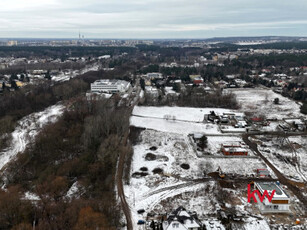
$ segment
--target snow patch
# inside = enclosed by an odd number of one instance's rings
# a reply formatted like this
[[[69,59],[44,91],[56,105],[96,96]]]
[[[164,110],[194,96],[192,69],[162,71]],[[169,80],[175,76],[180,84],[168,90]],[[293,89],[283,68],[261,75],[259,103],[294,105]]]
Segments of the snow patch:
[[[38,133],[46,124],[50,123],[54,123],[58,117],[62,115],[64,109],[64,105],[58,104],[47,108],[41,112],[33,113],[23,118],[18,122],[16,127],[12,134],[12,138],[10,146],[2,152],[0,154],[0,170],[18,154],[23,152],[26,148],[29,143],[32,142]]]

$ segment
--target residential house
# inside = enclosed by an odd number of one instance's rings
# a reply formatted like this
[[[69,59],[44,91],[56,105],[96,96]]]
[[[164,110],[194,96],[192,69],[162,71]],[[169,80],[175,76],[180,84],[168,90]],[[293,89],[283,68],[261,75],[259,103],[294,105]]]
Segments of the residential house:
[[[239,143],[235,143],[237,144],[222,144],[222,148],[221,149],[224,155],[236,156],[237,155],[246,155],[244,156],[248,155],[248,149],[244,146]]]
[[[193,213],[189,212],[184,208],[180,206],[180,207],[175,210],[167,216],[167,220],[163,222],[163,230],[200,230],[202,226],[201,222],[199,221],[196,213]]]
[[[193,84],[198,85],[203,84],[204,81],[202,77],[197,77],[193,79]]]
[[[260,177],[269,177],[270,175],[269,171],[266,169],[257,169],[257,176]]]

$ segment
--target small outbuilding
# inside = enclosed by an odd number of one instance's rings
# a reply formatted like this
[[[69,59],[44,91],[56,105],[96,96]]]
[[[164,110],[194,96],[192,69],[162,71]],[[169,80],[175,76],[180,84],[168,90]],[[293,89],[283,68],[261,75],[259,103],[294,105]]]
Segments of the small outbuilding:
[[[239,144],[222,144],[222,149],[221,149],[224,155],[246,155],[244,156],[248,155],[248,149],[245,147]]]

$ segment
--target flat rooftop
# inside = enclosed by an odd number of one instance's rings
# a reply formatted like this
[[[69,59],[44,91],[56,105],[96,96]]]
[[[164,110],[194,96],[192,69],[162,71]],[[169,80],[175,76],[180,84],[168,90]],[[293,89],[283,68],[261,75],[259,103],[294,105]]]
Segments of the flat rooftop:
[[[258,182],[254,183],[257,184],[260,191],[262,194],[266,189],[270,195],[274,189],[275,191],[275,193],[273,199],[284,198],[289,198],[287,194],[283,191],[281,187],[274,182]]]
[[[248,149],[247,148],[239,147],[223,147],[225,151],[230,152],[248,152]]]
[[[112,86],[119,85],[123,85],[124,87],[128,85],[130,83],[128,82],[123,80],[111,79],[105,79],[101,80],[98,80],[91,84],[96,85],[105,85]]]

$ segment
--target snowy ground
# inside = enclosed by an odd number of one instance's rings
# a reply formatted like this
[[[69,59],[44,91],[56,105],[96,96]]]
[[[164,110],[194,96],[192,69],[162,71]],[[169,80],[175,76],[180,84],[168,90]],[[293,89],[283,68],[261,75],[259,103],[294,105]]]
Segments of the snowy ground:
[[[15,129],[12,134],[12,138],[10,146],[2,152],[0,154],[0,170],[2,170],[5,165],[11,160],[19,153],[24,151],[29,143],[34,140],[35,137],[45,124],[52,122],[55,122],[57,118],[61,115],[64,109],[64,105],[59,104],[46,108],[44,111],[31,114],[18,121],[17,127]]]
[[[210,113],[210,111],[214,111],[218,114],[229,113],[231,112],[243,115],[237,111],[227,109],[213,108],[201,108],[179,107],[170,107],[166,106],[162,107],[158,107],[136,106],[133,111],[133,115],[146,117],[153,118],[164,118],[165,115],[168,115],[175,116],[175,120],[197,122],[202,123],[204,119],[204,115]]]
[[[141,133],[140,137],[142,141],[138,145],[134,146],[134,154],[132,164],[131,174],[139,172],[141,167],[146,167],[148,176],[139,178],[131,177],[130,184],[125,186],[125,192],[132,211],[135,224],[140,217],[137,213],[137,210],[141,209],[145,209],[147,212],[155,210],[157,212],[165,212],[161,203],[164,200],[184,193],[197,191],[203,189],[205,185],[198,183],[194,183],[192,179],[203,178],[203,174],[196,156],[187,143],[188,143],[188,137],[183,135],[170,133],[163,133],[152,130],[146,130]],[[146,153],[151,153],[156,155],[158,159],[150,161],[145,159]],[[156,168],[163,169],[165,176],[159,174],[155,174],[151,171]],[[185,170],[180,167],[181,163],[186,163],[190,165],[190,170]],[[154,146],[158,148],[153,151],[149,149]],[[204,203],[207,198],[203,198],[202,202]]]
[[[213,155],[223,155],[221,150],[222,144],[227,145],[241,145],[243,148],[243,146],[247,149],[248,149],[248,154],[250,156],[255,156],[253,152],[250,149],[249,151],[248,146],[246,146],[242,139],[242,137],[238,136],[228,135],[230,136],[208,136],[208,147],[206,148],[206,152],[208,152]]]
[[[54,81],[61,82],[67,81],[78,76],[86,73],[92,71],[98,71],[99,69],[99,64],[95,63],[93,65],[89,65],[84,68],[80,70],[74,70],[76,71],[71,70],[71,72],[67,74],[64,73],[64,72],[58,75],[52,76],[52,80]]]
[[[208,134],[221,134],[218,125],[214,124],[210,124],[198,123],[182,121],[174,120],[167,120],[162,118],[158,118],[142,117],[132,116],[130,119],[130,124],[137,127],[142,127],[150,129],[158,130],[158,131],[174,133],[182,134],[186,134],[186,135],[190,134],[194,132]]]
[[[300,136],[290,137],[286,139],[279,137],[258,136],[256,140],[261,142],[259,149],[263,155],[267,157],[273,165],[286,176],[290,179],[299,181],[303,182],[307,182],[307,136]],[[292,162],[292,158],[297,156],[301,167],[297,168],[297,164],[290,163]],[[292,149],[289,145],[289,143],[291,143],[293,147]]]
[[[174,94],[179,95],[179,93],[176,93],[173,89],[173,87],[165,87],[165,93],[166,95],[170,94]]]
[[[256,158],[235,158],[231,159],[227,158],[199,158],[193,150],[189,141],[188,136],[184,134],[168,133],[152,130],[143,130],[139,138],[140,142],[134,146],[134,152],[131,170],[131,176],[130,185],[125,185],[125,193],[133,214],[134,222],[143,217],[137,214],[137,210],[142,209],[146,211],[145,215],[149,212],[161,213],[169,211],[182,205],[188,209],[197,212],[202,218],[209,213],[215,213],[219,206],[214,194],[216,190],[216,183],[213,179],[209,178],[202,181],[196,181],[196,179],[204,179],[204,171],[207,173],[215,171],[220,166],[224,172],[242,175],[249,175],[254,174],[256,169],[266,167],[260,159]],[[222,137],[208,137],[209,148],[213,147]],[[230,142],[241,141],[239,137],[233,137],[229,136],[225,138]],[[156,160],[146,160],[145,157],[148,153],[155,154]],[[145,172],[149,175],[137,178],[133,175],[140,172]],[[162,169],[164,175],[158,174],[154,174],[153,170],[158,168]],[[190,169],[183,169],[180,165],[184,163],[189,165]],[[156,150],[150,150],[153,146],[157,148]],[[146,171],[140,170],[146,166]],[[212,196],[208,195],[212,193]]]
[[[207,217],[220,208],[216,192],[218,182],[209,178],[197,183],[195,179],[204,178],[204,173],[215,172],[219,166],[226,175],[235,174],[239,177],[254,176],[257,169],[267,168],[272,177],[277,178],[261,159],[257,158],[214,158],[220,154],[221,143],[242,142],[241,134],[221,133],[218,125],[204,122],[204,115],[213,110],[219,114],[232,112],[238,113],[251,112],[257,115],[265,115],[269,118],[281,119],[291,117],[299,117],[303,116],[299,111],[299,105],[292,101],[266,89],[235,89],[231,91],[236,94],[241,107],[238,111],[223,109],[205,108],[159,107],[140,107],[136,106],[130,119],[130,125],[147,129],[140,133],[139,143],[134,146],[134,154],[132,162],[130,184],[125,186],[125,193],[132,212],[135,223],[139,219],[143,219],[148,212],[162,213],[167,212],[181,205],[191,211],[196,211],[200,217]],[[228,189],[233,196],[228,205],[249,216],[259,212],[258,208],[252,207],[246,200],[246,183],[241,184],[241,188]],[[215,156],[205,157],[199,155],[188,136],[193,133],[205,133],[208,138],[208,148],[204,150]],[[300,160],[302,174],[306,173],[306,138],[292,137],[293,141],[304,147],[296,149]],[[246,219],[243,224],[245,229],[270,229],[267,223],[270,220],[260,216],[261,218]],[[291,169],[275,160],[270,155],[266,156],[286,175],[290,175],[296,171],[295,167]],[[258,145],[261,152],[268,149],[279,153],[279,149],[274,145],[269,144],[263,149]],[[278,123],[272,122],[264,129],[275,131]],[[151,153],[156,156],[156,160],[146,160],[145,155]],[[164,174],[154,174],[153,169],[162,169]],[[273,101],[278,96],[281,105],[273,105]],[[185,170],[180,166],[184,163],[188,164],[190,168]],[[140,174],[144,172],[149,174],[145,176],[135,177],[135,173]],[[136,213],[140,209],[146,210],[143,216]],[[292,194],[291,203],[297,202]],[[155,150],[149,150],[154,146],[158,148]],[[250,155],[254,156],[253,152],[249,150]],[[287,223],[294,221],[290,218]],[[292,153],[282,152],[286,155]],[[142,171],[145,167],[147,171]]]
[[[176,107],[157,107],[135,106],[130,120],[130,124],[137,127],[142,127],[156,130],[164,132],[174,133],[187,135],[193,133],[203,133],[209,135],[223,135],[220,130],[219,126],[216,124],[208,123],[204,123],[204,117],[212,111],[214,110],[217,114],[230,113],[235,113],[239,115],[243,115],[242,113],[229,110],[225,109],[203,108]]]
[[[307,119],[307,116],[300,113],[300,105],[293,101],[281,95],[276,93],[269,89],[259,89],[261,88],[253,89],[245,89],[239,88],[241,89],[228,89],[224,91],[231,92],[235,94],[239,103],[241,106],[241,112],[250,112],[256,115],[264,115],[268,118],[274,118],[281,119],[291,117],[299,117],[303,116]],[[275,98],[279,98],[279,104],[275,105],[273,102]]]

